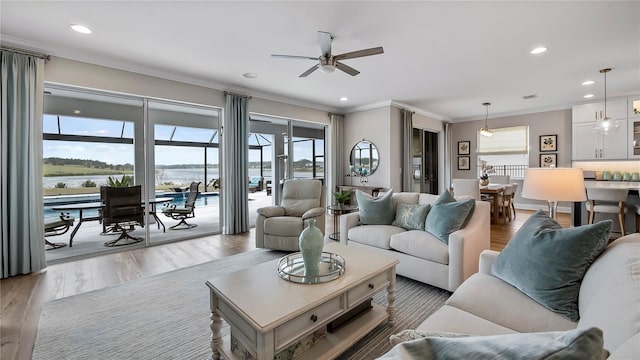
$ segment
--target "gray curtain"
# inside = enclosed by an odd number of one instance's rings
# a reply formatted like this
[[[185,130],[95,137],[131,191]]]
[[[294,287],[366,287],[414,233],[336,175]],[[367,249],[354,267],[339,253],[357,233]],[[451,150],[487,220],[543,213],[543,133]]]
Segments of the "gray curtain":
[[[451,185],[452,173],[452,163],[453,159],[452,152],[452,142],[451,123],[445,122],[444,125],[444,183],[441,187],[440,191],[443,191],[443,189],[450,189]]]
[[[42,124],[44,76],[44,60],[33,56],[2,50],[0,59],[1,75],[0,97],[1,101],[0,152],[0,263],[3,278],[37,271],[45,267],[42,173]]]
[[[402,110],[403,124],[403,134],[402,141],[403,145],[402,158],[402,191],[410,192],[413,191],[413,168],[412,164],[413,158],[413,147],[412,143],[413,137],[413,121],[412,123],[413,112],[404,109]]]
[[[330,114],[330,124],[329,141],[330,147],[329,151],[328,168],[330,171],[329,181],[327,185],[327,204],[332,204],[331,193],[336,190],[336,186],[344,185],[345,166],[344,161],[345,150],[344,141],[344,115]]]
[[[226,98],[226,104],[222,130],[223,150],[222,192],[223,210],[223,234],[237,234],[249,231],[248,196],[248,130],[249,124],[248,105],[248,97],[225,92]]]

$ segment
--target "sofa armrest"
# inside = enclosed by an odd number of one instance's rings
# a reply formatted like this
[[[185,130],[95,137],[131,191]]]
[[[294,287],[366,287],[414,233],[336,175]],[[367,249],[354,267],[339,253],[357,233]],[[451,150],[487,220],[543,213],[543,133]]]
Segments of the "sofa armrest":
[[[478,271],[479,256],[482,251],[490,248],[490,203],[476,200],[476,205],[473,213],[466,226],[459,230],[450,234],[449,239],[449,288],[446,290],[453,291],[467,278]]]
[[[358,212],[341,215],[340,220],[340,243],[344,245],[348,245],[348,233],[349,229],[359,225],[360,221]]]
[[[283,207],[277,206],[265,206],[267,207],[258,208],[257,211],[258,214],[268,218],[268,217],[283,216],[285,215],[285,210]]]
[[[493,263],[499,254],[501,252],[490,250],[485,250],[480,254],[479,263],[479,272],[485,274],[490,274],[491,272],[491,268]]]
[[[324,214],[326,210],[324,207],[317,207],[308,210],[302,215],[302,219],[305,220],[312,218],[315,218]]]

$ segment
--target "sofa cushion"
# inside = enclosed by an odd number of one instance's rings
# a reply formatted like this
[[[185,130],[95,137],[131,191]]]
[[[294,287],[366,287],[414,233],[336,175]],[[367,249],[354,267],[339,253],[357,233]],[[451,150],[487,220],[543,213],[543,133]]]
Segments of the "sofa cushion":
[[[448,245],[445,244],[433,235],[427,232],[419,230],[412,230],[392,235],[390,241],[390,247],[393,249],[409,255],[447,265],[449,264],[449,256]]]
[[[599,256],[586,273],[580,288],[579,299],[580,320],[577,326],[581,328],[596,326],[602,329],[604,334],[605,347],[613,351],[635,334],[640,333],[640,234],[636,233],[619,239],[609,245],[603,254]],[[627,242],[627,240],[635,238],[636,242]]]
[[[469,312],[445,304],[417,327],[416,329],[423,331],[439,331],[461,333],[476,335],[492,335],[517,333],[516,331],[492,322]]]
[[[575,329],[577,324],[556,313],[552,312],[511,285],[489,274],[476,273],[470,277],[458,287],[452,296],[447,300],[446,304],[474,314],[479,317],[491,322],[518,332],[540,332]]]
[[[454,200],[449,202],[440,202],[436,201],[432,206],[426,218],[425,225],[425,230],[435,236],[446,244],[448,244],[450,234],[464,227],[468,219],[472,213],[475,206],[475,199],[470,199],[458,202]]]
[[[594,224],[565,229],[543,212],[539,210],[525,222],[498,256],[492,266],[491,273],[495,276],[514,286],[544,306],[572,321],[579,320],[578,296],[584,275],[597,256],[603,252],[608,242],[612,221],[607,220]]]
[[[392,202],[395,210],[395,207],[396,209],[398,203],[413,204],[417,204],[420,193],[414,192],[396,192],[398,193],[393,193],[392,198]]]
[[[605,359],[608,354],[603,348],[602,330],[595,328],[550,332],[513,334],[486,336],[452,337],[427,337],[401,343],[395,346],[386,354],[378,359],[513,359],[543,359],[554,360],[565,359],[596,360]]]
[[[401,227],[407,230],[424,230],[425,219],[430,208],[428,204],[423,205],[413,204],[397,203],[395,211],[395,218],[392,225]]]
[[[348,238],[352,241],[384,249],[391,249],[390,242],[391,237],[395,234],[401,233],[407,231],[400,227],[389,225],[363,225],[359,226],[356,226],[348,230]]]
[[[395,217],[393,206],[391,199],[393,193],[392,190],[389,191],[376,198],[375,198],[368,194],[359,190],[356,190],[356,199],[358,204],[360,223],[367,225],[390,225],[393,221]]]

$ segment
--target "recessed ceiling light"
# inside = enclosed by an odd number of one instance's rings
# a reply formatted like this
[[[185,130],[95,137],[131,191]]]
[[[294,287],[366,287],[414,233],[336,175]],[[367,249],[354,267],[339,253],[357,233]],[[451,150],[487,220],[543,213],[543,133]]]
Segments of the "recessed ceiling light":
[[[90,34],[93,32],[87,27],[82,25],[76,24],[69,25],[74,31],[85,34]]]
[[[585,86],[594,84],[595,82],[591,80],[586,80],[588,81],[585,81],[581,84]]]
[[[258,78],[257,77],[258,75],[254,73],[253,73],[248,72],[243,74],[243,77],[250,79]]]
[[[530,54],[538,54],[546,52],[549,49],[546,47],[537,47],[530,51]]]
[[[348,98],[346,97],[341,97],[340,100],[341,101],[343,102],[348,101]]]
[[[74,112],[72,113],[76,114],[80,114],[81,112],[81,110],[76,110],[78,109],[72,111]]]
[[[594,94],[588,94],[584,95],[584,98],[590,98],[594,97]]]

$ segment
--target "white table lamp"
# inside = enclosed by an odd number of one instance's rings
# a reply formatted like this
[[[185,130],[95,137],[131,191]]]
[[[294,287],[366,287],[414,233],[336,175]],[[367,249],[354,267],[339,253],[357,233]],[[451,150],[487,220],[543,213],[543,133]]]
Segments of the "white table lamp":
[[[548,201],[549,211],[549,216],[556,220],[557,206],[558,201],[568,201],[573,202],[582,201],[586,201],[586,195],[582,169],[578,168],[528,168],[525,174],[521,196],[524,198]]]

